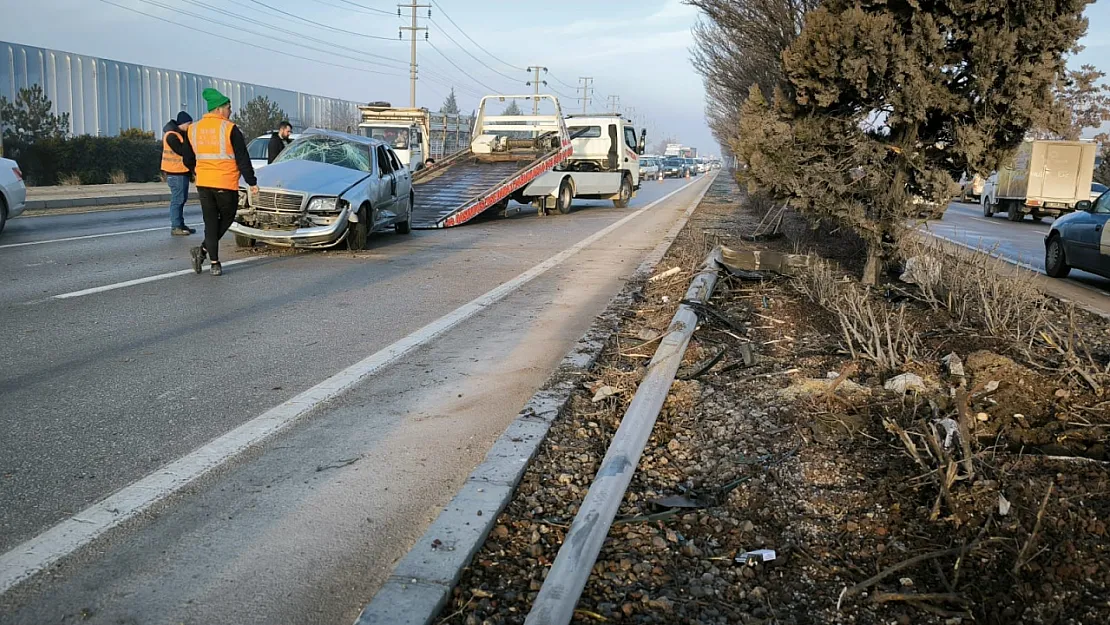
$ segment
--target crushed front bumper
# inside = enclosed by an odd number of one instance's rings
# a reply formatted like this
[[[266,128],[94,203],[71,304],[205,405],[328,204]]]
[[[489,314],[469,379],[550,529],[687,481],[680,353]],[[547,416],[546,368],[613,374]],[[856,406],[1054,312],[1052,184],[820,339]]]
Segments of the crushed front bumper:
[[[345,240],[348,229],[350,207],[341,210],[332,223],[318,226],[297,226],[307,218],[298,213],[284,213],[241,208],[237,213],[236,220],[229,229],[235,233],[273,246],[303,248],[327,248],[337,245]]]

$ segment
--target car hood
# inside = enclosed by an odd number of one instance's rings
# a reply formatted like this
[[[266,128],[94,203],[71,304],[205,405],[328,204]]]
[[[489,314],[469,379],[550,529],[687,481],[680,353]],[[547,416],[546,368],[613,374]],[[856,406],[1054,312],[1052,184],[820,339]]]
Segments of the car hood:
[[[311,161],[286,161],[271,164],[257,171],[256,176],[260,187],[274,188],[301,192],[311,195],[339,196],[371,174],[339,166]]]
[[[1080,219],[1080,217],[1087,214],[1082,211],[1074,211],[1076,212],[1071,212],[1054,219],[1052,225],[1052,229],[1056,229],[1068,222],[1073,220]]]

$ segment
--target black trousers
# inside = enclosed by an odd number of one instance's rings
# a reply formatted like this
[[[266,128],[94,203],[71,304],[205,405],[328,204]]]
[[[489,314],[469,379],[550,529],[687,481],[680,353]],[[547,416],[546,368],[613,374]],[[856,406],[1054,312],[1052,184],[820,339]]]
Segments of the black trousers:
[[[204,248],[211,262],[219,262],[219,241],[230,227],[234,220],[238,206],[238,191],[197,186],[197,192],[201,205],[204,224]]]

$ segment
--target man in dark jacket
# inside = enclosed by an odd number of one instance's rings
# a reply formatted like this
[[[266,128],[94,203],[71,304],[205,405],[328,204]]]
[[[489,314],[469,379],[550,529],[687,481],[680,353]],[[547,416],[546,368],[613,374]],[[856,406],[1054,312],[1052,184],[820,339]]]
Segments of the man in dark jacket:
[[[268,151],[267,164],[272,164],[281,152],[291,141],[290,136],[292,132],[292,126],[288,121],[284,121],[279,124],[279,129],[271,135],[268,145]]]
[[[187,112],[181,111],[174,120],[170,120],[163,128],[163,149],[161,169],[165,174],[171,193],[170,208],[171,234],[175,236],[187,236],[195,233],[195,229],[189,228],[184,221],[183,209],[188,197],[190,180],[195,170],[196,160],[194,152],[187,138],[187,131],[193,120]]]

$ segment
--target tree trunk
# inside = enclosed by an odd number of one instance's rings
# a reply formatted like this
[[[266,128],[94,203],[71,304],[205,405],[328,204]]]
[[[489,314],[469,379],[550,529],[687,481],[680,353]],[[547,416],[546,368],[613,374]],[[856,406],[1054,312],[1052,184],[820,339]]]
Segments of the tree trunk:
[[[877,285],[884,266],[882,250],[881,244],[868,243],[867,260],[863,272],[862,283],[866,285],[873,286]]]

